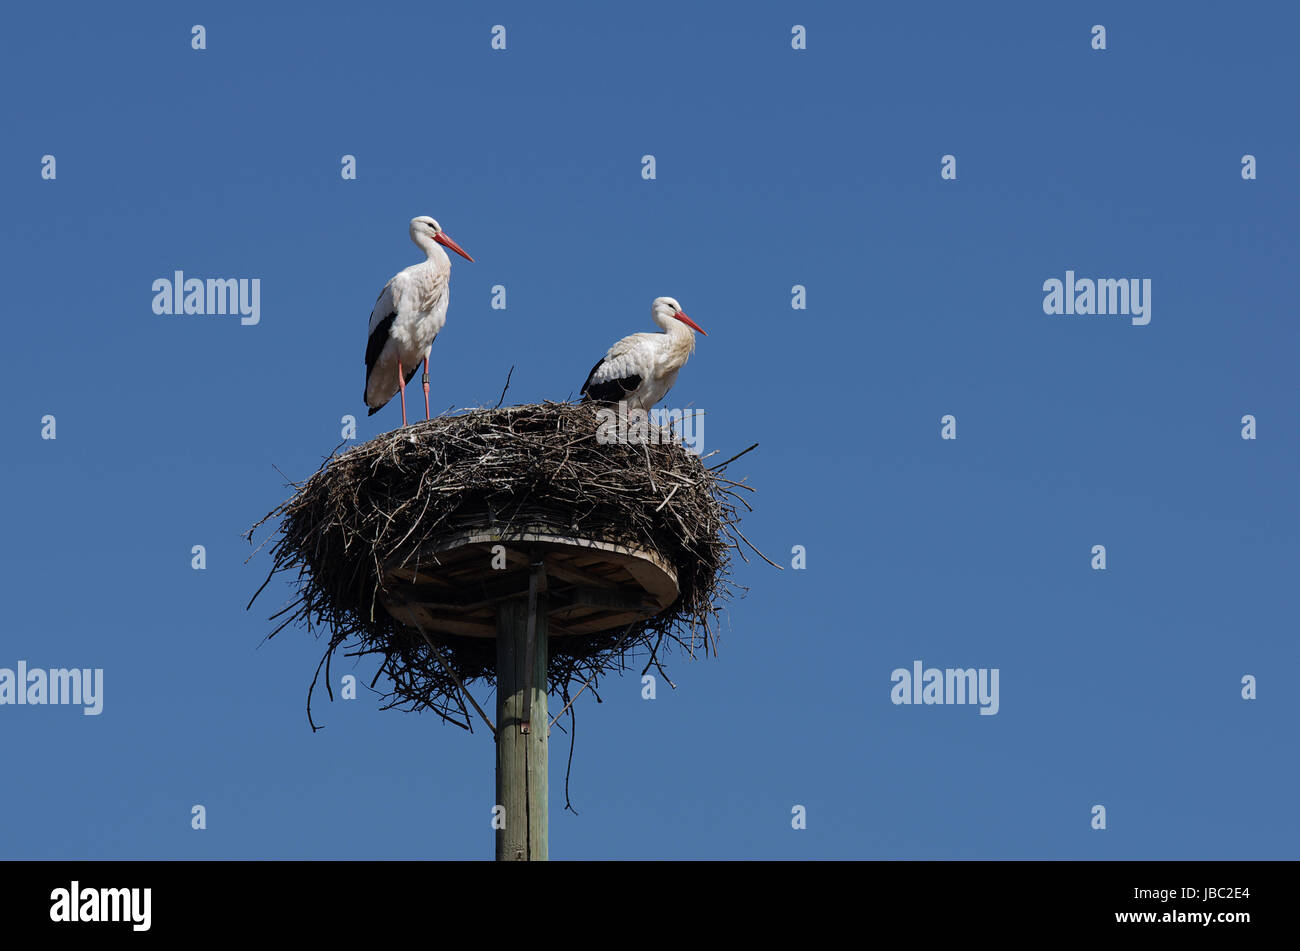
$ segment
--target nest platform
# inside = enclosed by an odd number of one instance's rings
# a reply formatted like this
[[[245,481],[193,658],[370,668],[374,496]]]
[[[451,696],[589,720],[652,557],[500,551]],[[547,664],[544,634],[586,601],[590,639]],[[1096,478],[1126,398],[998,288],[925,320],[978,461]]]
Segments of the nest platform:
[[[739,551],[738,509],[750,487],[725,477],[725,463],[711,468],[660,429],[647,440],[599,440],[602,419],[590,403],[547,403],[453,413],[401,428],[332,456],[281,505],[250,530],[278,518],[271,574],[292,573],[297,594],[276,616],[272,636],[294,623],[329,639],[316,676],[336,655],[382,658],[371,686],[388,676],[387,706],[434,710],[449,721],[469,726],[463,686],[473,681],[496,682],[498,612],[516,599],[542,604],[549,634],[545,660],[548,689],[567,698],[574,681],[592,685],[605,672],[625,669],[632,656],[645,656],[645,668],[659,664],[666,647],[701,655],[715,648],[715,625],[722,604],[730,597],[730,555]]]

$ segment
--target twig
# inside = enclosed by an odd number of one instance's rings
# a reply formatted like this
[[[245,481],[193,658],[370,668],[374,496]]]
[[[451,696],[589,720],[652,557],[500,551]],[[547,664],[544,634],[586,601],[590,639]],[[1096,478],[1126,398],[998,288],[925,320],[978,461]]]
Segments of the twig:
[[[663,508],[674,496],[680,487],[680,483],[679,485],[674,485],[667,497],[656,507],[655,511],[657,512],[663,509]]]
[[[509,387],[511,379],[515,366],[513,364],[508,373],[506,382],[495,408],[500,408],[502,404]]]
[[[728,465],[759,446],[758,442],[749,447],[724,462],[709,468],[711,472],[720,472]]]
[[[495,738],[498,732],[492,721],[477,703],[468,691],[454,669],[443,657],[440,650],[429,637],[423,627],[417,624],[417,628],[424,639],[434,653],[435,658],[453,679],[463,695],[467,698],[478,714],[489,728]]]
[[[784,570],[782,565],[778,565],[766,556],[750,542],[744,534],[733,524],[730,528],[757,554],[766,562],[779,570]]]
[[[591,684],[583,678],[584,687],[570,699],[566,705],[551,721],[548,727],[548,736],[549,734],[549,729],[555,725],[556,721],[571,707],[573,703],[587,688]]]
[[[571,724],[569,737],[570,741],[569,746],[570,747],[566,769],[565,780],[565,798],[566,800],[565,809],[572,812],[575,816],[579,814],[572,806],[569,793],[569,782],[571,773],[573,757],[574,745],[576,737],[576,718],[574,710],[570,710]]]

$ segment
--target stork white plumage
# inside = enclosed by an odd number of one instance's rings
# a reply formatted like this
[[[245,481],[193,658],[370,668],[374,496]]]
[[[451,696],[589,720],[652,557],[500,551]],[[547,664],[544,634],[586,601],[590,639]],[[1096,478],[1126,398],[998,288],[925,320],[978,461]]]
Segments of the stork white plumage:
[[[685,314],[676,300],[670,297],[659,297],[652,302],[652,317],[663,333],[635,333],[616,342],[593,368],[581,390],[586,400],[613,403],[625,401],[629,409],[638,409],[648,412],[672,387],[680,370],[696,346],[692,330],[706,336],[706,332]]]
[[[379,296],[370,318],[365,360],[366,376],[363,397],[371,416],[388,403],[396,393],[401,393],[403,426],[407,424],[404,394],[404,386],[414,375],[422,358],[424,362],[423,387],[427,419],[429,415],[429,389],[428,358],[432,343],[445,324],[449,298],[450,259],[441,247],[449,248],[472,262],[472,258],[441,229],[437,221],[426,215],[411,219],[409,230],[411,239],[426,255],[426,260],[406,268],[389,280]]]

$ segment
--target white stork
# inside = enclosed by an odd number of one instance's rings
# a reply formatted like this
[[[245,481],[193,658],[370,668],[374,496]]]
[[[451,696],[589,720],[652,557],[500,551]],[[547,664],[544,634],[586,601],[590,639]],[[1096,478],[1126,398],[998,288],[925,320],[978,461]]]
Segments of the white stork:
[[[663,333],[635,333],[616,342],[593,368],[581,390],[586,400],[611,403],[626,402],[628,408],[648,412],[672,387],[680,370],[696,346],[692,331],[708,336],[706,332],[685,314],[676,300],[670,297],[659,297],[652,302],[652,317]]]
[[[390,279],[381,292],[370,317],[365,361],[366,375],[363,398],[373,416],[397,393],[401,393],[403,426],[407,424],[404,394],[405,384],[414,376],[420,361],[424,360],[423,387],[427,419],[429,415],[429,389],[428,358],[432,343],[445,324],[449,295],[450,259],[439,245],[449,248],[472,262],[472,258],[442,231],[437,221],[427,215],[411,219],[409,230],[410,238],[427,256],[425,261],[406,268]]]

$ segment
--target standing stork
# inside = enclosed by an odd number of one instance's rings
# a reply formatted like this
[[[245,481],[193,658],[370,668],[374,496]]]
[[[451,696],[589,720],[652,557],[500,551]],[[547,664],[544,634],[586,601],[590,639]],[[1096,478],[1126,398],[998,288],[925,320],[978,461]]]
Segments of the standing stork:
[[[648,412],[672,387],[680,370],[696,346],[692,331],[708,336],[706,332],[685,314],[676,300],[670,297],[659,297],[652,302],[652,317],[663,333],[635,333],[616,342],[593,368],[581,390],[585,401],[616,403],[625,401],[629,409],[638,409]]]
[[[363,398],[372,416],[388,403],[395,394],[401,393],[403,426],[407,425],[404,388],[424,359],[423,387],[427,419],[429,415],[429,387],[428,358],[432,343],[445,324],[449,295],[450,259],[441,247],[447,247],[472,262],[472,258],[453,240],[443,232],[437,221],[427,215],[411,219],[409,231],[411,239],[426,255],[426,260],[406,268],[390,279],[381,292],[370,317],[365,361],[366,375]]]

